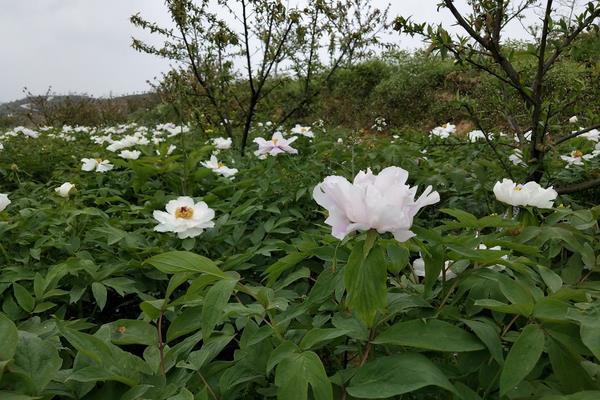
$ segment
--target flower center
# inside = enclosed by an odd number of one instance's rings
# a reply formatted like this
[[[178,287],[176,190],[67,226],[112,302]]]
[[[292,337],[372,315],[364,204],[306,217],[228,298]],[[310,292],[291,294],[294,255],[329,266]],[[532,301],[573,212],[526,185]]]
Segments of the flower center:
[[[217,164],[218,168],[222,168],[226,166],[222,163],[220,162],[218,163]]]
[[[177,208],[175,214],[176,218],[181,219],[190,219],[194,216],[193,215],[194,212],[192,208],[184,206]]]
[[[278,139],[277,138],[273,138],[272,141],[273,145],[274,145],[276,146],[278,142]]]
[[[95,161],[99,164],[100,164],[104,161],[100,158],[96,158]]]
[[[571,152],[571,156],[576,158],[580,158],[584,155],[583,154],[580,150],[576,150]]]
[[[518,186],[515,186],[514,190],[516,191],[520,191],[524,188],[520,185],[516,185]]]

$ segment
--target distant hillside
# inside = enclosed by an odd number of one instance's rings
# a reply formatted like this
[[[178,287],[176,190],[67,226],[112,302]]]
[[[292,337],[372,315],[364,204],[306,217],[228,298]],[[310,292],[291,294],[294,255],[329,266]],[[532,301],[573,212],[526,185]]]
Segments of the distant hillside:
[[[159,101],[158,96],[154,93],[143,93],[107,98],[97,98],[85,95],[50,95],[30,96],[10,102],[0,103],[0,126],[29,125],[42,125],[79,124],[85,125],[126,122],[133,113],[146,111],[156,106]]]

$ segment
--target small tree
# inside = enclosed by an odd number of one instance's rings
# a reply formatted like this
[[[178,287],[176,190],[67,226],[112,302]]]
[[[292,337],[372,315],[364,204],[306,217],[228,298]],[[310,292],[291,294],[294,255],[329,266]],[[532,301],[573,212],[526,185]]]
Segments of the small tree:
[[[277,0],[167,0],[166,4],[175,27],[165,28],[144,19],[137,13],[130,20],[135,25],[161,35],[165,40],[162,46],[155,47],[134,38],[133,47],[137,50],[174,60],[178,63],[178,73],[183,76],[191,74],[196,82],[190,86],[191,93],[204,99],[230,137],[234,137],[234,129],[241,129],[240,146],[243,155],[254,119],[262,101],[278,84],[268,84],[277,75],[285,75],[303,82],[303,89],[294,105],[284,112],[275,127],[284,122],[313,100],[325,82],[329,80],[340,66],[364,55],[366,50],[377,41],[378,34],[385,25],[388,12],[372,8],[366,0],[320,0],[311,2],[304,8],[287,7]],[[327,47],[328,62],[322,61],[322,48]]]
[[[573,105],[571,100],[551,98],[545,89],[545,83],[549,72],[563,54],[567,51],[582,32],[592,29],[598,30],[597,19],[600,15],[600,1],[589,2],[580,13],[575,12],[576,1],[569,1],[567,13],[557,7],[553,0],[523,0],[519,1],[503,0],[468,0],[470,10],[466,12],[460,11],[453,0],[443,0],[437,5],[450,11],[457,25],[463,29],[466,35],[452,34],[440,25],[436,26],[413,22],[400,16],[395,21],[394,29],[413,35],[419,34],[431,42],[431,48],[438,50],[444,55],[449,54],[455,57],[458,62],[469,64],[495,77],[520,97],[527,111],[529,121],[525,127],[519,126],[516,120],[508,115],[509,123],[514,129],[529,165],[528,180],[540,181],[545,173],[544,158],[555,146],[600,126],[600,124],[572,133],[565,133],[557,137],[548,133],[550,126],[560,126],[557,116],[565,109]],[[511,21],[525,19],[526,10],[541,11],[541,25],[529,28],[534,40],[526,52],[534,58],[535,67],[533,72],[514,63],[514,55],[510,46],[505,46],[502,40],[506,27]],[[600,184],[600,178],[561,188],[560,192],[565,193],[589,188]],[[530,141],[525,138],[526,131],[531,131]]]

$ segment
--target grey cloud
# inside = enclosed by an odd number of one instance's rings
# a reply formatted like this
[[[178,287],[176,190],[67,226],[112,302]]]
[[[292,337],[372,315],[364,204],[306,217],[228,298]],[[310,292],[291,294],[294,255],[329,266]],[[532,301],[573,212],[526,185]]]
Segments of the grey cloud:
[[[43,93],[50,84],[57,93],[75,92],[103,96],[145,91],[148,87],[146,81],[169,69],[168,61],[134,51],[130,46],[132,35],[149,41],[149,36],[129,24],[129,16],[139,11],[149,19],[168,25],[170,21],[163,0],[0,0],[0,37],[2,41],[0,69],[0,102],[12,100],[22,96],[22,87],[27,86],[33,93]],[[415,20],[433,23],[446,23],[451,20],[448,12],[437,13],[437,0],[391,0],[390,16],[402,15],[407,16],[412,15]],[[398,41],[405,48],[415,48],[421,45],[420,39],[389,33],[386,39]],[[383,8],[389,1],[373,0],[372,5]],[[514,27],[512,34],[519,37],[519,27]],[[461,0],[456,3],[464,5],[467,1]]]

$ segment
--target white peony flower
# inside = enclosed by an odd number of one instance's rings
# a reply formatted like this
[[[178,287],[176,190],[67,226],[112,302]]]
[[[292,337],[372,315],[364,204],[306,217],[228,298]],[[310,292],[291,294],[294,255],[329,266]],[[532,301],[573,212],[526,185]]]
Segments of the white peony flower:
[[[20,126],[13,128],[13,131],[19,133],[19,132],[28,137],[36,139],[38,138],[40,134],[32,129],[21,126]]]
[[[482,243],[478,245],[478,249],[487,250],[491,250],[498,251],[502,250],[500,246],[494,246],[488,249],[486,245]],[[505,266],[498,264],[487,267],[488,268],[498,272],[504,271],[506,268]],[[501,257],[501,259],[506,260],[508,259],[508,255],[505,255]]]
[[[295,127],[290,130],[292,133],[312,138],[314,137],[314,133],[312,131],[310,126],[302,126],[296,123]]]
[[[486,138],[486,136],[483,131],[479,130],[474,130],[468,133],[468,138],[470,142],[476,142],[479,140],[485,140]],[[487,137],[490,138],[490,136]]]
[[[166,205],[166,212],[157,210],[153,211],[153,217],[160,223],[154,227],[154,231],[161,232],[172,232],[176,233],[180,239],[191,238],[200,235],[205,229],[214,227],[213,219],[215,215],[214,211],[203,201],[195,203],[191,197],[181,196],[176,199],[169,201]]]
[[[554,201],[558,194],[552,187],[545,189],[541,187],[538,183],[532,181],[525,184],[517,184],[509,179],[503,179],[502,182],[497,182],[494,186],[493,191],[498,201],[514,206],[532,206],[540,208],[552,208]]]
[[[239,171],[234,168],[227,168],[224,164],[219,162],[215,155],[212,155],[209,161],[205,161],[201,162],[201,165],[212,170],[214,172],[227,178],[232,177]]]
[[[343,139],[342,138],[338,138],[337,141],[338,144],[342,144],[343,143]]]
[[[515,149],[513,153],[509,156],[509,160],[515,165],[526,166],[526,164],[523,160],[523,155],[521,150],[517,149]]]
[[[296,154],[299,152],[290,146],[297,138],[295,136],[288,139],[284,138],[281,132],[275,132],[272,136],[271,140],[268,141],[263,138],[255,138],[253,143],[257,143],[259,147],[257,151],[256,150],[254,154],[258,156],[267,155],[276,156],[282,153]]]
[[[584,155],[581,151],[577,150],[573,150],[569,155],[561,155],[560,157],[563,161],[567,162],[567,168],[571,166],[571,165],[575,165],[580,166],[584,164],[583,161],[586,161],[594,157],[594,154],[586,154]]]
[[[230,138],[217,137],[212,139],[212,142],[215,147],[220,150],[226,150],[231,148],[232,144],[232,139]]]
[[[577,116],[573,116],[571,117],[570,117],[568,121],[570,122],[568,123],[574,124],[578,122],[578,118]]]
[[[422,207],[436,203],[440,200],[438,192],[433,192],[429,185],[418,199],[414,200],[418,187],[409,187],[406,183],[408,172],[400,167],[388,167],[381,171],[378,175],[374,175],[370,169],[359,172],[352,183],[340,176],[329,176],[314,188],[313,197],[317,203],[328,210],[329,216],[324,222],[332,227],[332,235],[340,240],[353,231],[363,231],[375,229],[380,233],[391,232],[399,242],[403,242],[415,235],[410,230],[414,217]]]
[[[59,196],[66,198],[70,197],[69,196],[70,191],[75,188],[75,185],[70,183],[71,182],[65,182],[60,186],[54,189]]]
[[[141,154],[141,151],[137,150],[129,151],[131,150],[124,150],[120,152],[119,155],[121,158],[133,160],[137,160]]]
[[[580,136],[594,142],[600,142],[600,131],[597,129],[593,129],[581,135]]]
[[[528,131],[524,133],[524,139],[527,141],[531,141],[531,138],[532,132],[533,131],[529,130]],[[518,135],[515,135],[514,138],[517,143],[520,143],[520,139],[519,139]]]
[[[6,209],[6,208],[11,202],[11,200],[9,199],[7,194],[0,194],[0,212]]]
[[[425,277],[425,264],[424,260],[421,256],[420,258],[414,260],[412,266],[413,266],[413,270],[416,276],[421,277]],[[458,275],[449,268],[452,261],[445,261],[444,265],[444,269],[446,274],[446,278],[447,280],[455,278]],[[437,279],[442,279],[443,275],[443,271],[441,271]]]
[[[82,171],[94,171],[102,173],[113,169],[114,167],[108,160],[104,160],[100,158],[81,158],[82,164]]]
[[[456,131],[456,126],[450,123],[446,123],[445,125],[439,126],[435,128],[430,131],[430,135],[439,137],[443,139],[447,138]]]

